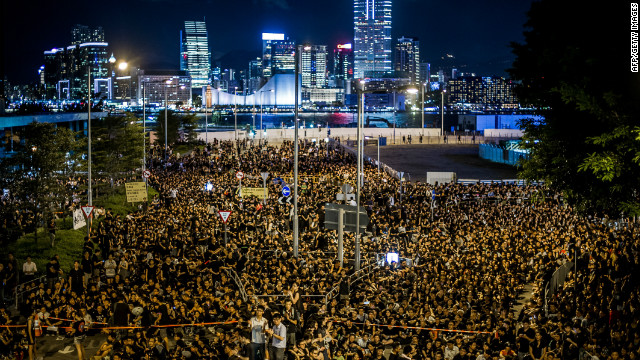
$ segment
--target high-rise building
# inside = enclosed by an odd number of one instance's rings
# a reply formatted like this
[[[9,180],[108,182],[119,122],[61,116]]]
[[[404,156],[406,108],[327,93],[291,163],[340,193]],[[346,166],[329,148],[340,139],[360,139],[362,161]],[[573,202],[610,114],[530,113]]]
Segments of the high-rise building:
[[[392,0],[354,0],[354,64],[355,78],[375,77],[379,77],[387,75],[392,71],[392,40],[391,35],[392,13]]]
[[[453,109],[464,110],[517,110],[519,107],[518,101],[513,91],[515,84],[510,81],[500,77],[494,77],[464,76],[449,80],[447,87],[449,102]]]
[[[401,37],[398,40],[395,50],[395,69],[397,77],[406,78],[410,78],[413,83],[418,83],[420,80],[420,54],[419,41],[417,38]]]
[[[146,95],[146,104],[156,104],[160,106],[169,105],[180,105],[187,106],[191,104],[192,100],[191,78],[186,71],[166,70],[139,70],[136,83],[137,98],[142,100],[143,94]],[[165,105],[165,97],[168,101]]]
[[[422,62],[424,63],[420,63],[420,82],[423,83],[430,82],[431,73],[430,64],[431,63],[426,63]]]
[[[205,21],[185,21],[185,29],[180,31],[180,36],[181,40],[180,47],[180,69],[187,72],[192,78],[192,84],[193,88],[201,88],[210,83],[211,61],[211,55],[208,43],[208,35]]]
[[[302,86],[312,88],[322,88],[327,86],[327,45],[314,45],[304,47],[301,52],[301,64]]]
[[[285,41],[277,41],[272,44],[271,48],[272,52],[271,57],[271,72],[272,76],[278,74],[293,74],[295,71],[295,42],[287,40]]]
[[[78,45],[83,43],[98,42],[104,42],[104,32],[103,28],[99,26],[94,28],[87,26],[78,24],[73,27],[71,32],[72,38],[71,45]]]
[[[91,73],[92,86],[92,90],[95,95],[100,89],[97,85],[100,81],[109,78],[109,72],[108,53],[107,51],[108,43],[104,42],[88,42],[68,46],[65,48],[55,48],[44,52],[45,62],[44,75],[47,98],[51,99],[66,100],[86,98],[88,86],[88,74]]]
[[[354,78],[353,55],[352,44],[348,43],[349,44],[338,44],[334,50],[333,63],[333,74],[335,78],[336,82],[336,86],[344,88],[349,81]]]
[[[262,61],[263,77],[268,79],[269,78],[276,74],[293,74],[295,70],[295,42],[285,38],[285,34],[275,33],[262,33],[263,48],[262,51],[263,56]]]

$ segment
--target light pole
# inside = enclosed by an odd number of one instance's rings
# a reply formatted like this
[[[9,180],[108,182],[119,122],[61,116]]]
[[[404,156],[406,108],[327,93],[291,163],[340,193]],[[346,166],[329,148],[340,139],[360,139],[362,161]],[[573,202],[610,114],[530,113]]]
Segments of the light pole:
[[[92,175],[91,164],[92,161],[91,156],[91,145],[92,147],[91,138],[91,66],[87,66],[88,72],[88,113],[87,125],[88,135],[88,196],[88,206],[92,206],[92,182],[91,173]],[[87,219],[87,237],[90,237],[91,218],[89,216]]]
[[[425,118],[424,109],[424,99],[426,83],[422,83],[422,99],[421,104],[422,104],[421,108],[422,124],[421,137],[425,136],[424,135],[424,116]]]
[[[166,83],[165,90],[165,117],[164,122],[165,142],[164,146],[165,154],[165,168],[168,158],[168,146],[167,148],[168,140],[168,108],[168,96],[167,98],[168,89],[169,85],[174,81],[171,80],[166,80],[165,85]]]
[[[444,136],[444,123],[443,119],[444,111],[444,94],[446,93],[446,89],[443,89],[441,93],[441,134],[439,135]]]
[[[269,89],[271,90],[260,90],[260,123],[261,127],[260,132],[260,143],[262,139],[263,123],[263,94],[265,91],[270,92],[274,92],[274,89]]]
[[[205,142],[208,146],[208,111],[206,102],[206,98],[205,100]]]
[[[394,121],[393,134],[393,138],[394,146],[396,143],[396,93],[394,88],[393,95],[394,102],[393,105],[393,117]]]
[[[360,268],[360,214],[359,209],[360,203],[361,183],[360,179],[362,162],[362,146],[360,141],[361,135],[361,127],[364,115],[364,93],[365,81],[361,79],[360,84],[361,86],[357,94],[358,105],[357,128],[356,138],[357,146],[357,159],[356,182],[356,221],[355,238],[354,265],[357,272]]]
[[[142,82],[143,92],[142,104],[143,108],[143,174],[146,169],[146,86],[145,82]],[[147,182],[145,177],[145,183]]]
[[[236,145],[237,145],[238,138],[237,125],[237,88],[239,87],[234,87],[234,105],[235,103],[234,112],[234,121],[235,125],[234,126],[234,130]]]
[[[293,245],[294,257],[298,259],[299,230],[298,225],[298,172],[299,150],[298,136],[299,128],[298,124],[299,84],[298,77],[299,79],[299,66],[301,45],[297,45],[294,55],[295,67],[295,74],[294,79],[295,83],[294,110],[294,197],[293,238]],[[309,50],[311,47],[305,46],[304,50]]]

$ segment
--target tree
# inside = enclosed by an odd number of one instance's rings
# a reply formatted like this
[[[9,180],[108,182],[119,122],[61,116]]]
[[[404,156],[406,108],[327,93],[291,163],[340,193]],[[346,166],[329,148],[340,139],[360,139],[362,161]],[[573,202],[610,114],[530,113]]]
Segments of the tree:
[[[630,70],[629,58],[630,44],[619,44],[621,39],[627,40],[630,36],[627,22],[619,20],[629,18],[629,7],[624,2],[610,3],[605,6],[591,6],[576,1],[543,0],[533,3],[528,15],[524,44],[511,44],[516,58],[510,71],[513,78],[522,84],[515,90],[521,103],[535,106],[544,117],[544,121],[524,120],[521,125],[524,131],[524,145],[531,151],[530,158],[524,164],[521,176],[534,180],[545,180],[551,187],[563,192],[571,203],[580,210],[616,216],[623,212],[630,215],[640,215],[640,133],[639,120],[640,78]]]
[[[92,173],[97,178],[102,176],[111,180],[116,180],[124,178],[129,174],[137,169],[142,167],[143,149],[143,128],[138,124],[138,120],[132,113],[127,113],[123,116],[108,116],[98,121],[92,122]]]
[[[173,144],[178,140],[179,136],[180,120],[181,122],[180,116],[175,114],[173,111],[168,110],[166,119],[167,125],[167,143],[169,146]],[[165,145],[165,111],[160,111],[158,116],[156,129],[157,143],[161,146]]]
[[[180,140],[190,142],[194,141],[197,136],[196,130],[197,126],[197,118],[195,114],[179,115],[172,111],[168,111],[167,116],[167,126],[168,130],[167,135],[167,141],[169,146],[171,146]],[[160,146],[164,146],[165,137],[164,133],[165,121],[165,116],[164,111],[161,111],[158,117],[157,134],[157,141]]]
[[[0,172],[2,176],[0,180],[0,188],[8,188],[10,192],[19,202],[18,209],[29,211],[34,215],[34,227],[37,228],[41,217],[48,218],[55,211],[62,208],[70,196],[65,186],[66,180],[75,174],[79,165],[79,144],[74,133],[69,128],[59,127],[51,123],[38,123],[34,122],[24,128],[20,133],[21,137],[24,141],[14,144],[15,153],[10,157],[0,160]]]

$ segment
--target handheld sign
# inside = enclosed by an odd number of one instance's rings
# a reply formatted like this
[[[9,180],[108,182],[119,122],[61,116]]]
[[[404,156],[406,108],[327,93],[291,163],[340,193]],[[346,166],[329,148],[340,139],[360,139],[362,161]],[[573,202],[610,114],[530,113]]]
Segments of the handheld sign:
[[[242,180],[244,177],[244,173],[240,171],[239,170],[236,174],[236,178],[239,180]]]
[[[90,217],[94,208],[94,206],[81,206],[82,210],[85,216],[88,218]]]
[[[282,194],[286,197],[288,197],[290,194],[290,188],[286,186],[282,188]]]
[[[231,213],[231,211],[219,211],[219,214],[224,224],[226,224]]]

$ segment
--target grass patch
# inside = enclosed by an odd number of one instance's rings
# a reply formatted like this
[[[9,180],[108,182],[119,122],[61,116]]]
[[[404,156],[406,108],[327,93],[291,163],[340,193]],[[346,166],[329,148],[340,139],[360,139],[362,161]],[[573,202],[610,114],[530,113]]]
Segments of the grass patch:
[[[7,251],[13,252],[18,262],[19,270],[29,255],[36,264],[39,276],[45,274],[46,265],[52,256],[59,254],[61,268],[67,275],[75,260],[80,260],[84,239],[87,231],[85,226],[76,230],[72,229],[72,220],[70,217],[55,220],[57,225],[55,247],[51,249],[48,229],[38,228],[37,243],[33,232],[20,237],[16,242],[9,244]],[[138,204],[127,203],[124,185],[115,189],[114,195],[103,195],[93,200],[95,207],[103,207],[115,214],[123,216],[138,210]],[[159,192],[149,186],[148,191],[150,200]],[[101,217],[94,222],[94,227],[105,217]]]

